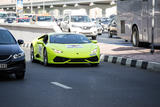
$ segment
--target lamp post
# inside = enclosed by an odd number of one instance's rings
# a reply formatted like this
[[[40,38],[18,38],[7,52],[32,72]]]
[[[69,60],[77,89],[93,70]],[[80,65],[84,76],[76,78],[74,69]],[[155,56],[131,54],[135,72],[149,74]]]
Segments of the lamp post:
[[[43,0],[43,15],[45,12],[45,1]]]
[[[32,0],[31,1],[31,15],[33,12],[33,4]]]
[[[153,54],[155,50],[154,49],[154,36],[155,22],[155,0],[152,0],[152,32],[151,45],[151,53]]]

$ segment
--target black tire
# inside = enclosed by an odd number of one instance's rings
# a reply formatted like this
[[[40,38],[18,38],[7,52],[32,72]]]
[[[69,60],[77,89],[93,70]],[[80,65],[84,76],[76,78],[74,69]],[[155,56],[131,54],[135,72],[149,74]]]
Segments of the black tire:
[[[44,66],[48,66],[48,58],[47,51],[48,50],[44,49],[43,56],[43,62]]]
[[[71,32],[70,28],[69,30],[68,28],[68,32]]]
[[[110,31],[107,33],[109,34],[109,38],[112,38],[112,35]]]
[[[21,71],[23,72],[19,72],[15,73],[16,79],[20,80],[24,79],[25,75],[25,71]]]
[[[30,58],[32,63],[36,62],[35,61],[34,54],[34,50],[33,46],[31,46],[30,51]]]
[[[99,63],[95,63],[90,65],[93,67],[98,67],[99,65]]]
[[[97,38],[97,36],[92,36],[92,40],[96,40]]]
[[[137,28],[138,27],[133,27],[132,34],[132,42],[133,46],[138,47],[140,46],[139,39],[139,32]]]

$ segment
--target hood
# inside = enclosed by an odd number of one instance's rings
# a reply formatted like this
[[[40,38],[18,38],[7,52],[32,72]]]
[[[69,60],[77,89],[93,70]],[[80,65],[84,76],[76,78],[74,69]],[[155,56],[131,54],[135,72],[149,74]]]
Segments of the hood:
[[[16,53],[18,53],[22,51],[19,46],[20,45],[15,44],[13,45],[0,45],[0,55],[12,55]]]
[[[92,27],[96,25],[94,22],[71,22],[71,25],[79,26],[84,27],[82,26]]]
[[[88,54],[89,55],[93,49],[94,50],[96,47],[97,49],[97,45],[92,43],[87,43],[89,44],[50,44],[49,48],[50,46],[50,48],[62,51],[64,52],[62,53],[68,56],[73,56],[78,53],[80,54],[78,55],[84,55]]]

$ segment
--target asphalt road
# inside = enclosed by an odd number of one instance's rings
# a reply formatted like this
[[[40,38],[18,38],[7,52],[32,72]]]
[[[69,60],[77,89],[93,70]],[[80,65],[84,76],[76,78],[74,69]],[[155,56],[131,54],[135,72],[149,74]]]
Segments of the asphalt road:
[[[160,95],[160,74],[158,73],[145,71],[140,69],[127,67],[124,66],[101,62],[100,67],[91,67],[88,65],[64,65],[44,67],[41,63],[30,63],[29,49],[24,48],[26,55],[27,69],[26,76],[24,80],[16,80],[14,75],[6,76],[8,75],[0,75],[0,107],[160,107],[160,101],[159,103]],[[42,33],[23,31],[16,31],[12,30],[13,35],[18,39],[23,39],[27,42],[30,42],[34,39],[43,34]],[[98,42],[103,43],[109,44],[126,45],[132,45],[117,37],[109,38],[106,33],[97,38]]]
[[[122,39],[116,36],[116,35],[111,38],[109,38],[108,33],[103,33],[103,34],[98,36],[97,39],[98,42],[101,43],[112,44],[117,45],[128,46],[132,46],[131,42],[127,41],[129,42],[124,42],[126,41]]]
[[[16,80],[13,75],[9,76],[4,75],[0,75],[0,107],[160,107],[160,101],[159,103],[160,95],[160,74],[158,73],[145,71],[140,69],[127,67],[125,66],[111,64],[102,62],[99,67],[91,67],[88,65],[65,65],[44,67],[41,63],[31,63],[29,56],[29,49],[24,49],[26,54],[27,68],[26,76],[24,80]]]

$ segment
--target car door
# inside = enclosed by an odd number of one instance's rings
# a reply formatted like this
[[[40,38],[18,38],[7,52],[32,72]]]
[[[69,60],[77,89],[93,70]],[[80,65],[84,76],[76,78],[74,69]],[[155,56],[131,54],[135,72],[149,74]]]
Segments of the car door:
[[[65,28],[66,16],[63,18],[62,24],[61,22],[61,27],[64,32]]]
[[[44,48],[48,42],[48,35],[44,35],[38,40],[37,45],[38,49],[37,50],[39,51],[37,51],[39,59],[42,61],[43,59]]]
[[[68,31],[69,18],[69,16],[67,16],[65,17],[64,26],[64,30],[67,31]]]

